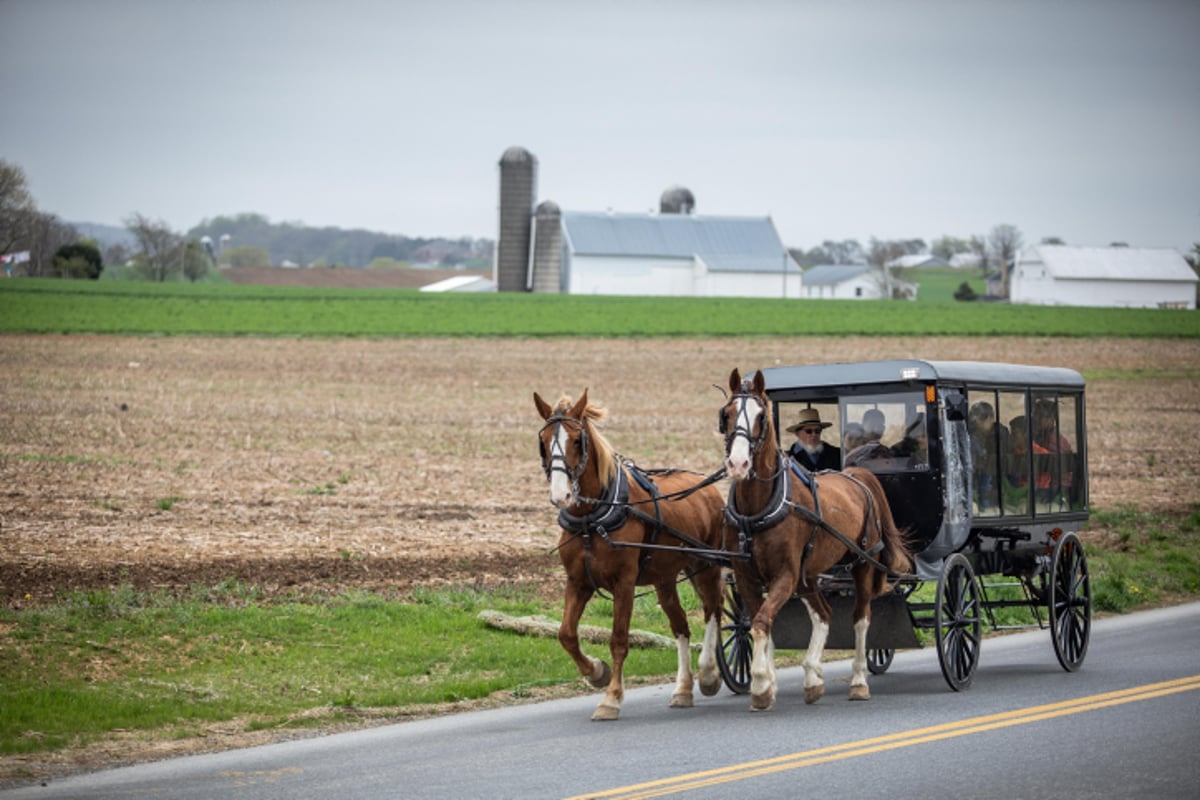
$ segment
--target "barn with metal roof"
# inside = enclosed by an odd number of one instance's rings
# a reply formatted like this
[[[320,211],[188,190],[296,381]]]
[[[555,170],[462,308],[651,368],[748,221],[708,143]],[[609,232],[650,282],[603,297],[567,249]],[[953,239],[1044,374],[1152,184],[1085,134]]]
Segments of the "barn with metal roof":
[[[1024,249],[1017,259],[1010,280],[1010,301],[1014,303],[1084,306],[1196,309],[1197,277],[1181,254],[1172,248],[1078,247],[1062,245],[1038,245]]]
[[[510,148],[501,159],[501,225],[496,250],[495,280],[500,291],[656,296],[723,296],[800,298],[803,274],[782,243],[771,217],[702,215],[695,212],[696,200],[690,189],[675,185],[662,192],[659,212],[635,213],[563,211],[551,200],[535,205],[537,159],[521,148]]]

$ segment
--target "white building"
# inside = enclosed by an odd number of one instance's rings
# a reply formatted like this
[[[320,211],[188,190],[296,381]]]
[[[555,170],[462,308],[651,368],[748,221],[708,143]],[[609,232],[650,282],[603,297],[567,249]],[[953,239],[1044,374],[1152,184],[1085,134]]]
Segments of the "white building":
[[[562,212],[561,221],[562,232],[561,291],[571,294],[666,296],[801,298],[802,273],[784,246],[770,217],[703,216],[692,213],[622,213]],[[543,262],[535,245],[534,263]],[[554,222],[539,216],[539,226]]]
[[[1078,247],[1062,245],[1036,245],[1024,249],[1017,258],[1010,277],[1010,301],[1014,303],[1053,305],[1195,309],[1197,276],[1179,252],[1170,248]]]
[[[881,269],[865,264],[845,265],[819,265],[805,269],[803,275],[803,297],[811,299],[884,299],[888,297],[887,287],[890,283],[893,295],[907,299],[916,299],[917,285],[888,275]]]

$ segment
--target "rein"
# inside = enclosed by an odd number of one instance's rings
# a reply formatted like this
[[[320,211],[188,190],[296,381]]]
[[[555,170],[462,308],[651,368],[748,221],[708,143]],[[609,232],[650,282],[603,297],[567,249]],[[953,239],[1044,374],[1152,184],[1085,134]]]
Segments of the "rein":
[[[890,570],[874,557],[884,548],[882,531],[871,492],[862,482],[850,475],[844,475],[863,491],[868,510],[868,519],[873,519],[880,535],[878,540],[873,546],[867,547],[868,530],[864,526],[861,545],[853,541],[825,520],[821,512],[816,476],[806,470],[780,451],[776,449],[776,467],[770,476],[760,479],[753,468],[757,453],[767,438],[767,425],[760,425],[760,435],[755,436],[747,408],[749,398],[761,402],[755,395],[742,391],[731,398],[738,402],[734,428],[728,431],[728,417],[723,413],[720,419],[728,453],[733,440],[740,435],[746,438],[751,454],[750,480],[772,481],[771,494],[765,505],[756,512],[745,514],[736,509],[735,495],[736,483],[731,484],[724,512],[727,523],[738,531],[738,557],[752,557],[753,536],[780,524],[789,514],[794,513],[813,525],[813,534],[819,528],[830,534],[860,561],[891,575]],[[814,509],[791,501],[791,479],[794,474],[809,490]],[[801,558],[801,584],[807,586],[807,579],[803,566],[812,550],[814,536],[810,535]],[[761,412],[765,417],[769,407],[764,404]]]

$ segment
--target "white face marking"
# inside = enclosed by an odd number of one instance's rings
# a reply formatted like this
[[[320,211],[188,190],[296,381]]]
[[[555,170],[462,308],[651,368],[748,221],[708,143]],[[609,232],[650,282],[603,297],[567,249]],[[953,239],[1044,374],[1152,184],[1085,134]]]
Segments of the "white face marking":
[[[726,469],[732,479],[739,480],[748,477],[752,464],[751,442],[750,438],[753,434],[755,424],[759,421],[764,411],[764,407],[757,399],[750,397],[740,397],[735,401],[736,415],[728,421],[729,430],[733,437],[730,443],[725,463]]]
[[[569,443],[565,426],[558,425],[550,444],[547,464],[552,468],[549,479],[550,487],[550,500],[552,504],[561,509],[569,508],[575,500],[570,478],[565,470],[568,468],[565,457],[566,449]]]

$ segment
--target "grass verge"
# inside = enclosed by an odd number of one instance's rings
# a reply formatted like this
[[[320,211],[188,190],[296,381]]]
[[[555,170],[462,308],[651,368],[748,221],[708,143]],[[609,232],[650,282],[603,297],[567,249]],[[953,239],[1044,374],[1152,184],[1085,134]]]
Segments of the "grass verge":
[[[476,616],[486,608],[517,616],[541,614],[557,617],[559,606],[533,587],[422,589],[400,598],[351,591],[337,596],[265,597],[258,588],[232,579],[213,587],[198,586],[184,594],[142,593],[125,586],[68,595],[45,607],[22,608],[14,602],[0,614],[0,755],[29,754],[86,746],[116,732],[140,731],[149,736],[202,737],[209,725],[237,720],[245,731],[307,727],[363,717],[398,719],[449,703],[492,698],[502,702],[527,698],[540,687],[582,687],[574,667],[553,638],[526,637],[486,627]],[[1200,503],[1176,514],[1146,514],[1127,507],[1094,512],[1086,538],[1096,613],[1123,613],[1143,607],[1192,599],[1200,594]],[[673,650],[633,649],[627,664],[628,684],[668,679],[676,668]],[[652,593],[637,599],[633,627],[663,633],[667,625]],[[598,599],[590,605],[584,623],[608,627],[612,603]],[[699,623],[698,603],[686,584],[681,592],[692,619]],[[602,645],[589,645],[589,653],[607,651]]]

